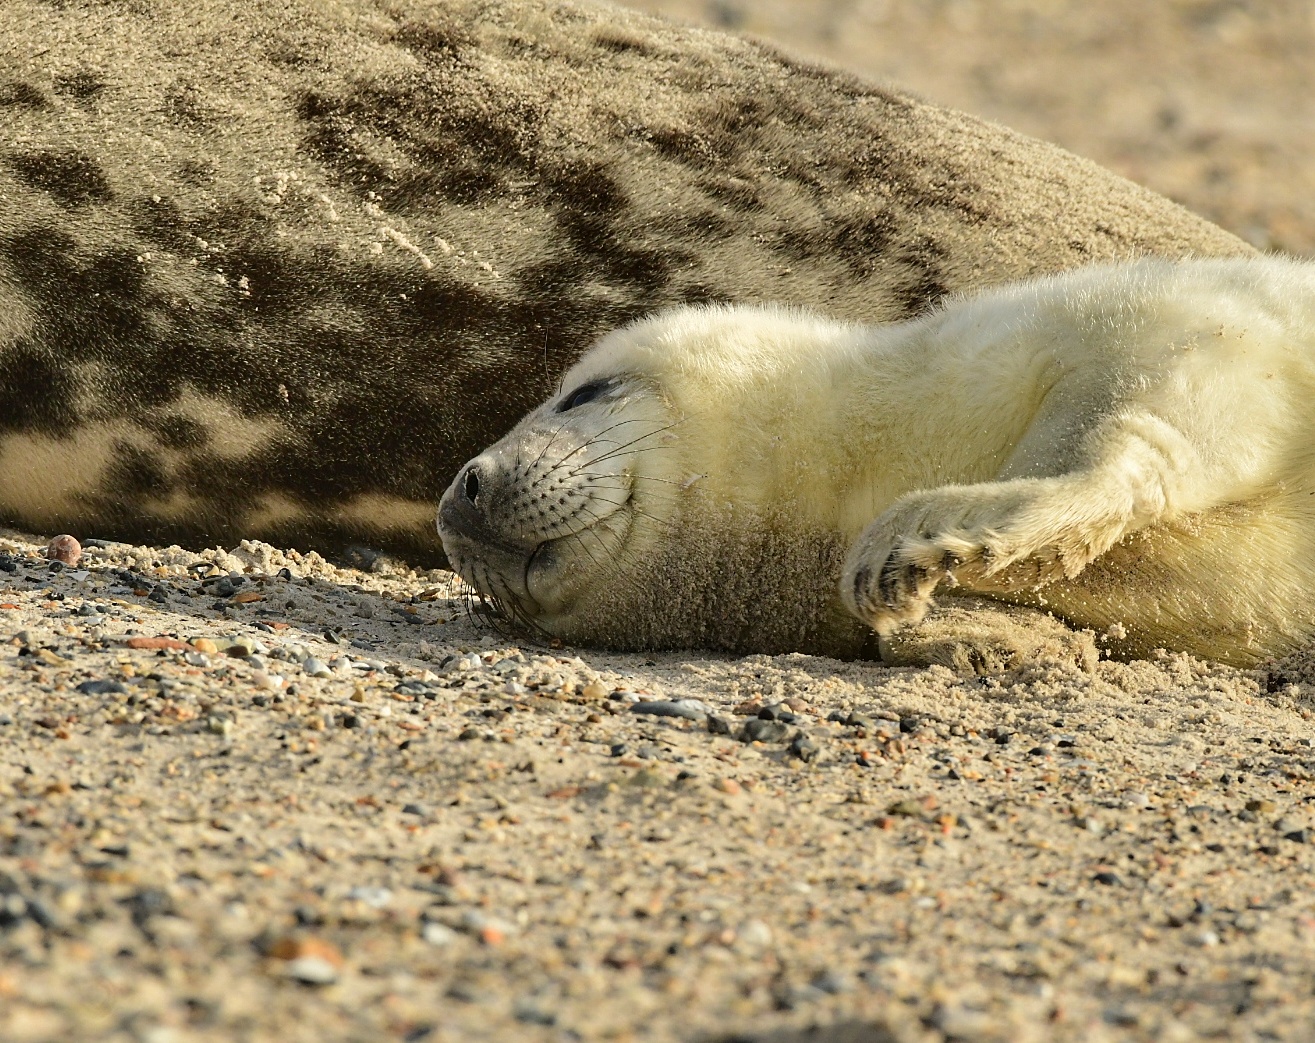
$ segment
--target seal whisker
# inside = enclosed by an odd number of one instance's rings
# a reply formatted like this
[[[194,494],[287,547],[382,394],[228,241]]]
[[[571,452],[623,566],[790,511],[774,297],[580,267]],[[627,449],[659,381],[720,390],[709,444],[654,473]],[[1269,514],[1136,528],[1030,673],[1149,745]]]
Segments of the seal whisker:
[[[615,443],[616,449],[584,461],[579,467],[569,472],[568,477],[576,476],[584,467],[609,459],[617,452],[636,445],[645,439],[664,433],[684,421],[679,421],[675,424],[667,425],[656,431],[646,432],[627,442]],[[607,441],[604,436],[626,423],[645,422],[656,422],[642,419],[622,421],[596,434],[556,462],[544,477],[553,473],[578,453],[586,450],[602,441]]]

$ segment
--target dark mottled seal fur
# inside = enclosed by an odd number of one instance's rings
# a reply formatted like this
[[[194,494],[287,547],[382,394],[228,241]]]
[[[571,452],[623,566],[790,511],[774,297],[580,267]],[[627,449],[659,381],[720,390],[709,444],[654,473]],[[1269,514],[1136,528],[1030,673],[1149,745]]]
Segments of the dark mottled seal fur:
[[[441,561],[432,508],[459,465],[549,392],[557,375],[599,333],[664,304],[777,300],[860,320],[898,319],[917,313],[949,291],[1136,253],[1227,254],[1248,249],[1221,230],[1083,160],[990,124],[788,58],[763,44],[673,25],[608,6],[528,0],[315,3],[310,0],[5,0],[0,12],[0,519],[29,528],[192,544],[249,536],[305,546],[361,541]]]

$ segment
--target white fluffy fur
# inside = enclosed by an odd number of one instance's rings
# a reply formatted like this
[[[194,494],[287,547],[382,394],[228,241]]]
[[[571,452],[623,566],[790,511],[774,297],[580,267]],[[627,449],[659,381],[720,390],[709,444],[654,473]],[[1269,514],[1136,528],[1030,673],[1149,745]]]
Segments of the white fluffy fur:
[[[802,539],[829,533],[850,547],[836,596],[882,635],[921,618],[933,593],[959,587],[1050,609],[1077,625],[1127,632],[1122,651],[1136,653],[1161,645],[1240,663],[1287,650],[1315,632],[1315,266],[1271,258],[1183,262],[1148,261],[1085,269],[959,299],[916,321],[881,327],[840,324],[785,310],[717,307],[664,312],[606,336],[563,379],[564,393],[597,377],[619,379],[617,394],[557,416],[548,402],[509,437],[564,418],[583,441],[627,410],[674,424],[657,450],[613,458],[612,479],[633,483],[638,514],[626,539],[656,545],[678,540],[712,511],[729,547],[737,545],[736,518]],[[589,640],[588,627],[568,613],[539,622],[568,639]],[[787,612],[791,595],[764,576],[761,588]],[[572,573],[575,600],[595,565]],[[615,565],[596,570],[624,595]]]

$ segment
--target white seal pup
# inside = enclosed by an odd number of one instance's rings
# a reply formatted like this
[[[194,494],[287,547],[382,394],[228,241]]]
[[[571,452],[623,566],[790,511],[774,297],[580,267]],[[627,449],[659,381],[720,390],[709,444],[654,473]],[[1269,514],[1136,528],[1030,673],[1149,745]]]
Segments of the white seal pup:
[[[563,389],[462,470],[440,503],[439,528],[447,554],[463,577],[521,621],[564,640],[629,648],[700,646],[736,650],[862,654],[873,631],[883,637],[922,619],[934,594],[972,593],[1053,612],[1070,623],[1109,635],[1116,653],[1134,656],[1162,646],[1241,665],[1286,652],[1315,633],[1315,264],[1257,258],[1097,266],[958,298],[925,316],[889,325],[847,324],[772,308],[704,307],[665,311],[607,335],[565,375]]]

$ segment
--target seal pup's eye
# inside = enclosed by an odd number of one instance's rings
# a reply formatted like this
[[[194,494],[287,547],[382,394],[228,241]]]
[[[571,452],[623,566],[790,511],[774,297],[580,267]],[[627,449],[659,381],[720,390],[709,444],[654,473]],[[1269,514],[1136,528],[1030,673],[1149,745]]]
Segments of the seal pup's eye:
[[[564,412],[593,401],[612,387],[614,382],[610,380],[601,379],[588,382],[578,387],[563,399],[556,409],[557,413]]]

